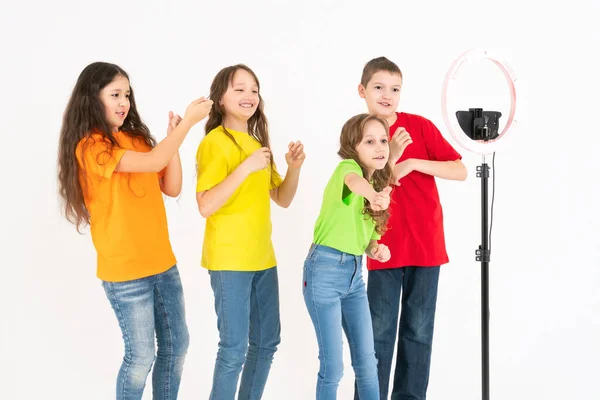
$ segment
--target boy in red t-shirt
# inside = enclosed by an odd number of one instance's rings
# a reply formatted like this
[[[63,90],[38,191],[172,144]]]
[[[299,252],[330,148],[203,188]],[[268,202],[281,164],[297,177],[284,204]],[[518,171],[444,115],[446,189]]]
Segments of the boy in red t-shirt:
[[[369,112],[387,120],[390,127],[390,162],[394,167],[394,178],[396,185],[391,195],[390,214],[387,231],[380,242],[388,246],[391,253],[391,259],[384,263],[369,259],[367,263],[368,271],[368,296],[373,326],[381,400],[387,399],[391,366],[398,328],[398,349],[391,400],[425,400],[429,375],[439,272],[440,266],[449,262],[445,246],[442,210],[434,177],[455,180],[466,180],[467,172],[460,156],[444,138],[432,122],[421,116],[396,111],[398,106],[402,81],[402,73],[397,65],[383,56],[370,61],[365,65],[358,91],[360,96],[365,99]],[[399,328],[398,323],[400,297],[402,293],[402,303]]]

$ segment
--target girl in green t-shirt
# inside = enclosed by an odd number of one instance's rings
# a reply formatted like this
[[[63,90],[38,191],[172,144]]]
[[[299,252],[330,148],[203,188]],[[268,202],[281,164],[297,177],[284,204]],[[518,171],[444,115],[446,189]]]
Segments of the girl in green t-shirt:
[[[390,200],[392,171],[389,163],[388,125],[385,120],[372,115],[360,114],[349,119],[342,129],[338,154],[343,158],[335,170],[326,187],[320,214],[315,225],[314,240],[304,265],[303,288],[305,303],[315,328],[319,347],[320,370],[318,375],[316,393],[316,399],[335,399],[338,385],[343,373],[342,329],[346,334],[350,348],[358,390],[361,400],[379,400],[379,388],[371,319],[365,286],[362,276],[362,254],[384,263],[390,259],[390,252],[386,245],[376,243],[384,231],[389,215],[387,210]]]

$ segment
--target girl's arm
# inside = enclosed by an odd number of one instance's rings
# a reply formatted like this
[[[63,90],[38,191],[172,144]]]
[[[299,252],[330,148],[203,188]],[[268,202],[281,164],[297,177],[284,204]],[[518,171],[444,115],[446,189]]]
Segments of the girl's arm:
[[[369,182],[364,178],[354,173],[350,173],[345,176],[344,181],[346,185],[352,192],[361,196],[368,200],[371,208],[375,211],[385,210],[388,208],[390,201],[390,195],[392,188],[388,186],[380,192],[376,192]]]
[[[200,214],[205,218],[209,217],[220,209],[229,199],[237,189],[251,173],[267,168],[270,160],[270,150],[267,148],[261,148],[253,153],[248,157],[228,176],[220,183],[208,190],[197,192],[196,197]]]
[[[355,173],[350,173],[345,176],[344,181],[347,187],[354,193],[365,198],[372,204],[374,199],[377,194],[375,190],[368,181],[364,178]]]
[[[151,151],[146,153],[127,150],[123,155],[116,168],[116,172],[159,172],[166,166],[176,153],[192,126],[207,116],[210,111],[213,101],[200,98],[189,105],[182,120],[172,133],[155,146]]]
[[[286,161],[288,165],[288,169],[285,177],[281,185],[274,189],[270,190],[270,197],[279,207],[288,208],[295,196],[299,182],[300,170],[306,156],[303,149],[305,149],[299,140],[297,143],[291,142],[288,146],[289,151],[286,155]]]
[[[182,186],[182,168],[179,153],[177,150],[174,156],[168,163],[164,175],[159,181],[161,190],[165,194],[171,197],[176,197],[180,194]],[[167,131],[167,135],[168,137],[183,119],[178,115],[174,115],[173,112],[169,112],[169,123]]]
[[[375,240],[371,240],[366,250],[365,249],[365,254],[370,258],[382,262],[387,262],[391,258],[391,254],[389,248],[384,244],[379,243]]]

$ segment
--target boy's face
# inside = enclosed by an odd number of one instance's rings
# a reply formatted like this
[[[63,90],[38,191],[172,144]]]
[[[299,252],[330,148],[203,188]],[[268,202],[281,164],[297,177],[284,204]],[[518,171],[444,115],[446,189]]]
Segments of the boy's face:
[[[375,73],[368,82],[365,88],[361,83],[358,88],[360,97],[365,99],[369,113],[383,118],[388,119],[394,116],[399,103],[402,80],[401,75],[382,70]]]

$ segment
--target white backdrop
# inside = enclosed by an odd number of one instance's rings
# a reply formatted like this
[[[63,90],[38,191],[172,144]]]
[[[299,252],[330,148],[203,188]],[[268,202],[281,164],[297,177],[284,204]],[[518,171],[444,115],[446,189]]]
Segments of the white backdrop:
[[[506,149],[498,154],[491,273],[491,385],[492,399],[599,399],[600,313],[600,252],[598,198],[598,94],[600,90],[598,50],[600,4],[595,0],[574,0],[559,6],[540,1],[362,2],[321,1],[173,2],[146,1],[98,2],[38,2],[2,2],[0,14],[3,128],[1,170],[2,315],[0,333],[0,375],[2,399],[113,399],[114,382],[123,352],[119,326],[95,274],[95,253],[88,233],[82,236],[61,218],[56,185],[56,153],[62,113],[79,72],[90,62],[101,60],[120,64],[130,75],[142,117],[159,140],[165,136],[168,110],[183,113],[189,101],[207,93],[211,80],[220,68],[242,61],[252,67],[261,81],[277,164],[285,171],[284,154],[288,141],[302,139],[308,152],[297,196],[289,210],[273,210],[274,242],[279,264],[283,336],[263,399],[311,399],[318,369],[316,338],[301,296],[301,271],[326,182],[337,161],[337,142],[343,121],[366,109],[356,90],[364,62],[383,54],[398,63],[404,74],[400,110],[424,115],[434,121],[448,138],[441,114],[440,101],[443,78],[452,61],[467,48],[481,47],[503,51],[519,78],[519,124]],[[480,399],[480,273],[473,252],[479,244],[480,183],[474,172],[480,158],[459,148],[470,173],[466,183],[438,181],[444,211],[450,264],[442,268],[428,399]],[[181,149],[185,184],[180,198],[166,201],[171,237],[184,285],[191,342],[180,393],[182,399],[208,398],[217,343],[216,320],[208,275],[199,265],[204,224],[195,204],[194,152],[203,135],[203,124],[193,128]],[[484,98],[486,109],[508,102],[500,72],[486,67],[463,80],[472,98],[467,107]],[[346,372],[339,390],[339,399],[351,399],[353,376],[347,351]],[[492,96],[482,82],[499,89]],[[151,398],[149,381],[144,399]]]

